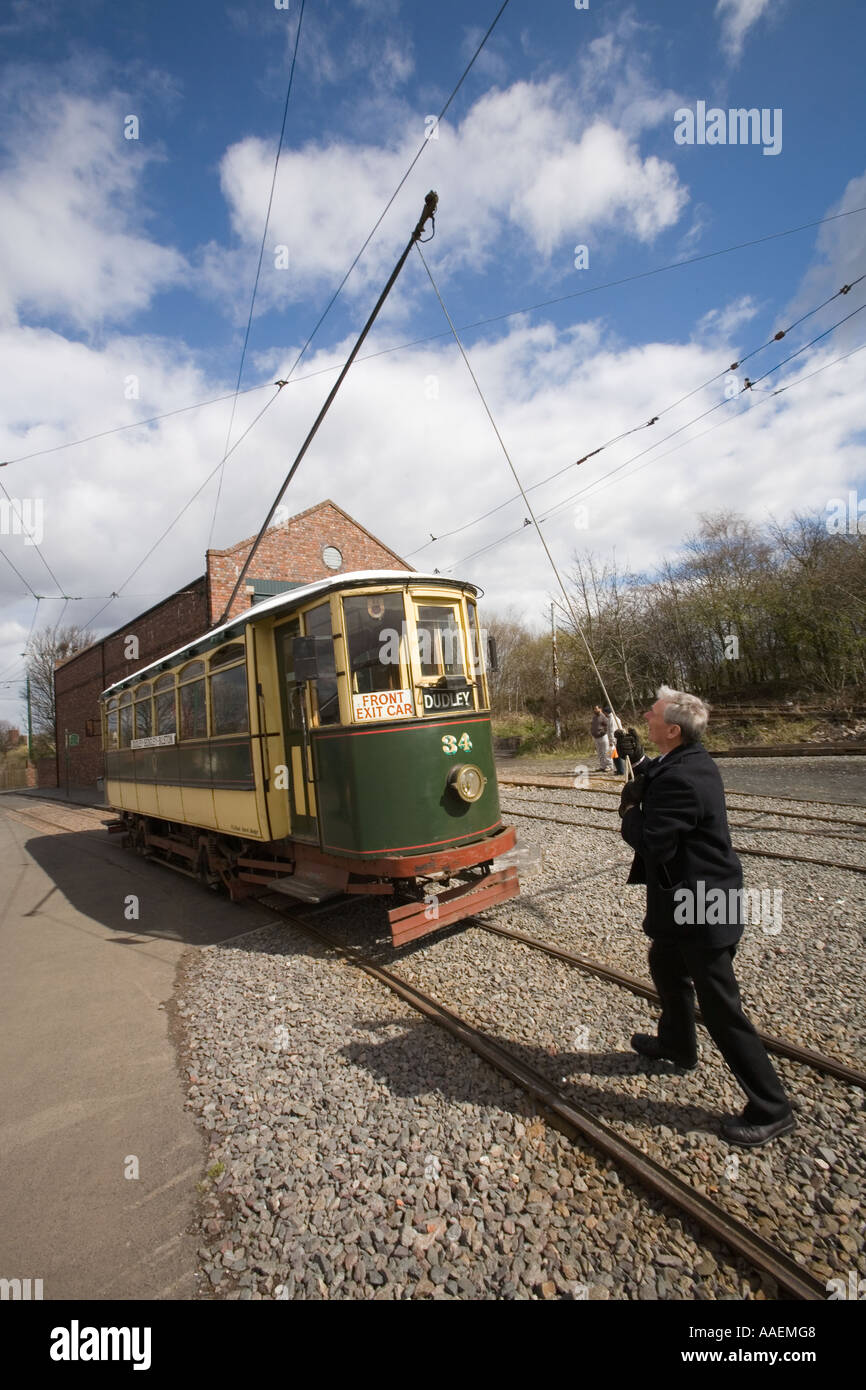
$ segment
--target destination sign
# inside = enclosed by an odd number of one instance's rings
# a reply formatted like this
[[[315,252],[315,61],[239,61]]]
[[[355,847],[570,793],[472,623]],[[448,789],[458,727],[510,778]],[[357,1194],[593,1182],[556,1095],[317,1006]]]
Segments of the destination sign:
[[[176,732],[166,734],[153,736],[131,740],[130,745],[131,749],[140,749],[174,745],[176,741]]]
[[[473,708],[471,687],[463,689],[423,689],[423,704],[425,713],[430,713],[448,710],[467,710]]]

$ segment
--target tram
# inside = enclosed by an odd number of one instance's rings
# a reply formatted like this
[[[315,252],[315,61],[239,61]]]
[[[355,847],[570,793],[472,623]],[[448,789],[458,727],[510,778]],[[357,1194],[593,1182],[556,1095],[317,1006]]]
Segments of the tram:
[[[310,903],[353,894],[380,895],[394,902],[388,913],[393,943],[398,946],[514,896],[520,887],[512,855],[516,832],[501,821],[492,742],[486,662],[495,663],[495,647],[482,641],[475,585],[417,572],[373,571],[342,574],[271,597],[105,690],[101,696],[106,796],[127,846],[228,891],[234,901],[273,889]]]

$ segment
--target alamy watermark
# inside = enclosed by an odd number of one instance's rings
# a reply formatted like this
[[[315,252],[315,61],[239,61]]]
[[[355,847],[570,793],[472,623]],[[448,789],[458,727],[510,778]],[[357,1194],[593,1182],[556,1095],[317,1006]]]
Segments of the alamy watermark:
[[[395,628],[384,628],[379,633],[380,646],[378,655],[381,665],[400,665],[401,652],[410,650],[407,625],[402,623],[402,633]],[[437,628],[435,635],[435,642],[441,651],[443,661],[447,667],[462,665],[463,635],[458,627]],[[434,633],[429,627],[419,626],[416,631],[415,649],[422,666],[434,665],[436,660],[434,641]],[[476,673],[480,672],[482,665],[481,653],[487,650],[488,634],[486,628],[477,633],[475,629],[470,629],[467,635],[471,668]]]
[[[128,1327],[81,1326],[77,1319],[73,1319],[69,1327],[57,1326],[51,1332],[50,1358],[55,1361],[121,1361],[132,1362],[134,1371],[147,1370],[151,1365],[151,1351],[152,1331],[150,1327]]]
[[[0,1301],[20,1301],[43,1300],[43,1278],[0,1278]]]
[[[708,888],[704,880],[697,880],[696,891],[686,887],[676,889],[673,894],[675,905],[673,917],[676,925],[721,925],[750,923],[760,925],[764,934],[777,935],[782,931],[782,889],[738,889]]]
[[[0,501],[0,535],[24,535],[24,545],[39,546],[43,539],[44,499],[40,497],[17,499],[3,497]]]
[[[831,498],[824,507],[827,513],[825,528],[829,534],[866,535],[866,497],[859,499],[855,489],[847,492],[847,499]]]
[[[847,1285],[845,1280],[841,1278],[833,1278],[827,1281],[825,1286],[828,1292],[828,1301],[848,1300],[853,1301],[866,1301],[866,1279],[858,1278],[857,1271],[851,1270],[848,1274]]]
[[[708,106],[704,100],[698,100],[694,108],[678,108],[674,114],[675,125],[674,142],[680,145],[762,144],[764,155],[778,155],[782,149],[782,108],[734,108],[727,110]]]

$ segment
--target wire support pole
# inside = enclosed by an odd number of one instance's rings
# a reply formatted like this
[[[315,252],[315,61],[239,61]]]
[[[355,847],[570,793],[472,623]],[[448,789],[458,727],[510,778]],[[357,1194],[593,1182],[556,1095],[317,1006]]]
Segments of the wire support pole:
[[[413,246],[421,240],[424,228],[428,220],[432,220],[435,230],[435,215],[438,203],[438,195],[431,190],[426,196],[422,214],[342,369],[294,460],[240,571],[231,595],[216,626],[220,625],[226,621],[256,552],[284,494],[315,436],[359,351],[400,273]]]
[[[418,251],[432,287],[449,325],[451,331],[507,462],[557,581],[568,609],[569,614],[583,642],[590,662],[606,701],[613,708],[613,704],[580,623],[555,561],[529,501],[527,495],[473,370],[459,336],[442,298],[422,251],[418,245]]]

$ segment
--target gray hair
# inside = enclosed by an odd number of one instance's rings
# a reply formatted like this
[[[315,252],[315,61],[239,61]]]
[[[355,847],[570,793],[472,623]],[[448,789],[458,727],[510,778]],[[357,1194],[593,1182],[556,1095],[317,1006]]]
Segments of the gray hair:
[[[708,724],[710,709],[709,705],[693,694],[675,690],[663,684],[658,690],[656,698],[665,702],[663,716],[666,723],[680,725],[683,743],[692,743],[701,739]]]

